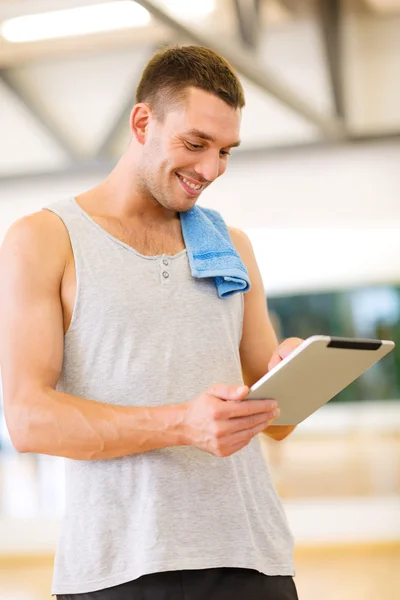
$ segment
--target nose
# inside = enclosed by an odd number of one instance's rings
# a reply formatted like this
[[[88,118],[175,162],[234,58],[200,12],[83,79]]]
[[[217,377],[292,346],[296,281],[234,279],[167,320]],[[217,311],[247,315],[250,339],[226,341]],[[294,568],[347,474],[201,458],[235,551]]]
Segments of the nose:
[[[204,153],[201,158],[198,162],[195,168],[196,172],[204,179],[205,179],[209,182],[212,182],[222,174],[222,162],[218,153],[215,157],[214,153]]]

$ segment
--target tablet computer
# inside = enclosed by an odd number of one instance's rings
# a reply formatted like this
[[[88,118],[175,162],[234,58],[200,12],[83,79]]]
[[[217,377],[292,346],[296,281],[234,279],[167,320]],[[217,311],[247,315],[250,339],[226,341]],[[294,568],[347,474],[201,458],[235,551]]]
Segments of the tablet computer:
[[[251,387],[246,399],[256,399],[269,398],[277,400],[281,415],[273,421],[273,425],[297,425],[330,400],[393,349],[395,345],[393,341],[352,338],[345,338],[316,335],[306,339],[289,355]]]

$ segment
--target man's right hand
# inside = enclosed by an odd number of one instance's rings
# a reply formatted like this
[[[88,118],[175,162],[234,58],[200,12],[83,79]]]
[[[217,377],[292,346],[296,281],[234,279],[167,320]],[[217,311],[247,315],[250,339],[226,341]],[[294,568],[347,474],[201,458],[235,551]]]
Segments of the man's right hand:
[[[184,422],[185,435],[188,439],[188,444],[220,457],[228,457],[248,444],[254,436],[266,429],[279,414],[276,401],[272,399],[252,400],[244,400],[249,391],[248,386],[230,386],[219,384],[209,388],[190,401],[185,403]]]

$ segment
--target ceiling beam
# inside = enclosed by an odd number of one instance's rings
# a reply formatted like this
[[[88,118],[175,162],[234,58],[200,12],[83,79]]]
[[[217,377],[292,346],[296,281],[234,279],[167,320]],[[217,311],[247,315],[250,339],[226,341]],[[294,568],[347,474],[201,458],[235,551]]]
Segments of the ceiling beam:
[[[38,182],[45,180],[55,181],[65,179],[70,187],[71,179],[89,176],[93,175],[101,177],[106,177],[115,166],[117,160],[105,159],[101,159],[93,160],[86,160],[75,163],[68,166],[47,170],[40,170],[1,174],[0,172],[0,185],[18,185],[23,182],[27,182],[31,183]]]
[[[342,123],[336,117],[322,114],[286,86],[273,74],[267,71],[266,67],[262,65],[256,55],[242,47],[237,51],[231,43],[220,40],[217,36],[213,38],[206,33],[192,28],[177,20],[152,0],[134,0],[145,8],[157,19],[191,43],[212,48],[217,52],[225,57],[232,66],[240,74],[264,91],[272,95],[289,108],[317,127],[327,138],[335,140],[343,139],[346,135]]]
[[[237,164],[244,160],[248,160],[257,157],[274,157],[287,154],[295,154],[302,155],[306,153],[323,149],[342,148],[349,148],[353,146],[366,146],[374,144],[385,144],[393,142],[397,147],[400,141],[400,131],[390,133],[378,134],[363,134],[353,136],[349,139],[338,144],[328,140],[324,141],[306,142],[288,145],[268,146],[237,150],[232,156],[231,161]],[[84,161],[73,164],[69,167],[45,171],[40,171],[4,174],[0,174],[0,185],[18,185],[22,182],[32,182],[44,180],[61,180],[65,178],[68,183],[66,187],[70,188],[71,180],[76,177],[95,175],[101,178],[105,177],[115,166],[117,159],[104,158]]]
[[[129,120],[130,114],[135,103],[135,93],[141,77],[142,71],[145,65],[143,64],[138,65],[138,71],[134,78],[130,87],[131,92],[110,125],[97,149],[94,154],[94,158],[99,160],[106,159],[109,157],[114,142],[123,127],[129,128]],[[149,47],[148,55],[147,58],[149,59],[155,51],[161,47],[161,44]]]
[[[251,50],[256,50],[259,42],[259,35],[261,27],[260,18],[260,0],[232,0],[240,37],[243,45]]]
[[[0,81],[12,94],[27,110],[34,119],[61,148],[73,163],[79,162],[81,158],[80,152],[73,146],[46,112],[34,98],[25,91],[15,82],[11,71],[6,69],[0,69]]]
[[[341,120],[345,120],[345,107],[343,83],[342,62],[341,17],[341,0],[317,0],[316,8],[325,51],[326,60],[334,102],[336,116]]]
[[[132,85],[132,95],[129,96],[114,118],[112,122],[94,153],[94,158],[100,159],[108,157],[112,151],[113,144],[121,130],[123,126],[129,127],[129,117],[135,102],[135,91],[137,84],[136,80]]]
[[[302,2],[299,2],[299,0],[279,0],[279,2],[283,7],[286,10],[294,15],[300,14],[303,9],[304,11],[304,6]]]
[[[400,141],[400,131],[392,131],[394,132],[377,133],[366,133],[349,135],[346,139],[341,141],[340,144],[327,140],[320,140],[307,142],[293,143],[295,144],[269,145],[261,146],[253,148],[242,148],[235,153],[231,158],[235,161],[258,156],[274,156],[288,154],[305,154],[310,151],[322,149],[330,149],[340,147],[344,149],[357,146],[361,147],[376,144],[384,144],[392,142],[397,145]]]
[[[13,43],[0,39],[0,68],[9,68],[13,66],[22,65],[43,61],[49,62],[62,60],[68,58],[95,55],[103,53],[117,52],[139,47],[144,45],[162,43],[166,38],[168,32],[163,24],[154,22],[150,26],[136,29],[128,29],[105,32],[93,33],[93,34],[20,43]]]

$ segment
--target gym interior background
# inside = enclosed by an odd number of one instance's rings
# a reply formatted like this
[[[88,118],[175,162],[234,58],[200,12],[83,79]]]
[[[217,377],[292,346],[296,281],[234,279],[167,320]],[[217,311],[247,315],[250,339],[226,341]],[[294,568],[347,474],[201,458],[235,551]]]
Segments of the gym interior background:
[[[242,78],[247,97],[242,126],[242,146],[233,153],[228,172],[202,196],[200,204],[218,209],[230,225],[244,229],[251,238],[262,273],[270,310],[279,337],[325,334],[388,338],[397,341],[398,348],[369,373],[299,426],[288,439],[280,443],[265,439],[262,444],[297,542],[297,587],[302,600],[379,600],[400,598],[400,167],[400,0],[158,0],[110,2],[99,0],[57,0],[57,12],[53,0],[1,0],[0,7],[0,241],[13,221],[57,199],[84,191],[105,177],[129,142],[128,120],[140,72],[155,49],[168,43],[196,43],[214,48],[228,59]],[[61,458],[17,454],[10,444],[4,421],[0,416],[0,596],[2,600],[44,600],[49,598],[53,556],[63,504],[63,466]],[[52,10],[51,22],[40,16]],[[13,20],[35,14],[37,19]]]

